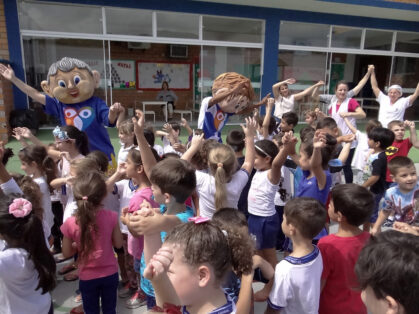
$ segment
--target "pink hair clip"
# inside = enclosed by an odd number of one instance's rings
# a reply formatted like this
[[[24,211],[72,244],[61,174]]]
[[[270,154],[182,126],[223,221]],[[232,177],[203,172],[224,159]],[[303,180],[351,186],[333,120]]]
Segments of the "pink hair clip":
[[[210,221],[210,218],[199,216],[195,216],[197,217],[192,217],[188,218],[189,223],[190,222],[194,222],[196,224],[200,224],[205,222]]]
[[[9,214],[11,214],[15,217],[17,218],[21,218],[27,216],[32,210],[32,203],[27,200],[23,198],[18,198],[13,200],[13,201],[9,206]]]
[[[83,195],[82,200],[88,200],[88,196],[84,196]]]

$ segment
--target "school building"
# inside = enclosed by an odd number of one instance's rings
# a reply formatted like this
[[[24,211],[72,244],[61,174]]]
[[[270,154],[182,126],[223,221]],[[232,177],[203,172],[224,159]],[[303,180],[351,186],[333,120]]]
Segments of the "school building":
[[[240,0],[120,0],[46,0],[42,1],[24,0],[0,0],[0,62],[11,64],[17,76],[40,91],[40,82],[46,78],[50,64],[65,56],[80,58],[101,73],[101,83],[96,95],[106,100],[108,104],[118,101],[129,108],[143,108],[144,102],[155,101],[163,80],[167,81],[177,96],[176,108],[186,118],[196,120],[201,99],[211,94],[211,85],[215,77],[224,72],[235,71],[250,78],[258,98],[268,93],[275,82],[293,77],[298,81],[289,87],[295,92],[300,91],[320,80],[326,81],[323,93],[333,93],[336,82],[343,79],[354,86],[366,72],[368,64],[375,64],[379,87],[384,90],[392,84],[401,84],[406,95],[413,93],[419,80],[419,1],[405,0]],[[54,121],[43,114],[40,104],[35,103],[5,81],[0,80],[0,136],[6,137],[9,112],[15,109],[29,109],[34,111],[41,125],[54,125]],[[371,89],[368,84],[357,97],[369,116],[376,117],[378,105],[374,100]],[[161,108],[150,103],[145,109],[152,112],[146,119],[161,119]],[[406,112],[406,118],[419,120],[419,101]],[[307,99],[299,104],[298,111],[317,105]]]

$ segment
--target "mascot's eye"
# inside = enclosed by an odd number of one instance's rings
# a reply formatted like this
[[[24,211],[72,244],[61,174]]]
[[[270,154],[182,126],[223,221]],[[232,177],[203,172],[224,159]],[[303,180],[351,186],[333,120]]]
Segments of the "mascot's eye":
[[[84,109],[80,111],[79,114],[80,117],[85,119],[90,117],[92,114],[91,110],[89,109]]]
[[[77,85],[81,80],[80,76],[78,75],[76,75],[76,77],[75,75],[73,79],[75,84]]]
[[[65,84],[64,80],[59,80],[58,83],[59,86],[65,88],[66,88],[66,84]]]

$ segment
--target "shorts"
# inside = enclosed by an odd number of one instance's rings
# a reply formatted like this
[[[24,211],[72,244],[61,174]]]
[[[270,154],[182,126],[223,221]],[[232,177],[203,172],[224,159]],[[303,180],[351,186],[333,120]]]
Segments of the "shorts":
[[[248,222],[249,228],[249,233],[256,237],[256,249],[259,250],[272,248],[276,248],[277,234],[280,227],[280,223],[278,213],[273,214],[275,215],[265,217],[249,214]]]
[[[372,214],[369,222],[371,223],[375,223],[378,217],[378,214],[380,202],[384,195],[384,193],[377,194],[373,193],[372,193],[374,197],[374,206]]]

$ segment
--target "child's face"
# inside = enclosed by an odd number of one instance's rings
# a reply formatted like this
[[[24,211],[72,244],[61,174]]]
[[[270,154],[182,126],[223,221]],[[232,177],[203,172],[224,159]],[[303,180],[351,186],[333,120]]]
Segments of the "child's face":
[[[120,140],[121,144],[123,144],[125,146],[131,146],[133,143],[134,138],[134,134],[127,134],[123,132],[118,132],[118,136]]]
[[[305,118],[305,122],[310,125],[314,122],[314,118],[310,115],[306,115]]]
[[[21,170],[25,172],[25,174],[29,176],[33,175],[36,171],[37,167],[35,162],[31,162],[29,163],[21,159]]]
[[[55,144],[57,148],[60,152],[69,152],[72,148],[74,144],[71,142],[74,140],[60,140],[57,138],[55,138]]]
[[[402,141],[404,137],[405,133],[405,127],[402,125],[394,125],[390,130],[394,133],[395,137],[395,141]]]
[[[409,191],[413,190],[416,185],[418,178],[415,166],[414,165],[410,167],[402,167],[398,169],[396,174],[393,177],[393,181],[397,183],[399,186],[400,190],[405,191]]]
[[[199,284],[200,275],[197,268],[191,266],[184,261],[183,249],[178,245],[173,244],[169,243],[170,244],[163,244],[163,247],[167,247],[171,249],[173,253],[173,260],[168,269],[167,275],[182,305],[190,305],[194,303],[199,296],[201,290]]]
[[[294,126],[293,124],[289,124],[284,120],[286,119],[281,119],[280,126],[282,132],[288,132],[292,130]]]
[[[304,170],[309,170],[310,168],[310,159],[304,149],[303,145],[300,146],[300,150],[299,152],[300,156],[299,160],[301,169]]]
[[[155,201],[160,204],[165,204],[166,199],[164,194],[160,188],[155,184],[153,182],[151,186],[154,198]]]
[[[132,178],[135,177],[138,172],[137,170],[138,167],[129,156],[128,156],[125,163],[125,169],[126,175],[128,178]]]
[[[390,313],[389,311],[388,313],[389,308],[387,300],[385,298],[381,299],[377,299],[372,288],[368,286],[366,289],[362,290],[361,294],[361,298],[366,307],[367,307],[368,313],[375,314]]]
[[[270,158],[266,156],[262,156],[257,153],[255,155],[254,168],[257,170],[262,170],[269,169],[270,167]]]

